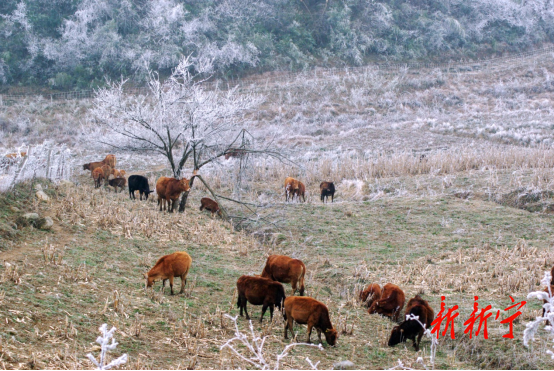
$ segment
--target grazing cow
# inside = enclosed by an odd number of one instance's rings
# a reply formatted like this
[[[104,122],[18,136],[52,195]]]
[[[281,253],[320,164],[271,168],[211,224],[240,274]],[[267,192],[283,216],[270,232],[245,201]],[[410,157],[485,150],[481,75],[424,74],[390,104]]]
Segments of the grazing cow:
[[[145,195],[145,199],[148,200],[148,195],[154,191],[150,191],[148,180],[146,177],[139,175],[132,175],[128,178],[129,194],[131,199],[136,199],[134,192],[139,190],[140,196],[140,200],[142,200],[143,193]]]
[[[108,154],[102,162],[107,165],[111,167],[111,168],[115,168],[116,164],[116,159],[115,155],[111,154]]]
[[[237,307],[240,308],[240,316],[243,316],[243,308],[246,315],[246,319],[250,319],[250,318],[247,312],[247,301],[253,305],[262,305],[262,313],[260,319],[261,323],[268,306],[270,310],[270,317],[272,318],[275,305],[280,309],[282,309],[282,304],[286,297],[283,285],[270,279],[254,276],[242,275],[237,281],[237,286],[238,296]]]
[[[378,283],[372,283],[367,286],[364,290],[360,292],[359,297],[360,301],[368,308],[373,304],[373,302],[381,298],[381,289]]]
[[[105,166],[104,162],[100,161],[102,162],[95,162],[87,163],[83,165],[83,170],[90,170],[91,172],[95,170],[95,169],[103,166],[104,164]]]
[[[368,311],[369,314],[377,313],[391,318],[393,320],[397,322],[401,311],[404,306],[405,300],[405,296],[403,291],[396,285],[389,283],[387,283],[383,288],[381,296],[379,299],[373,302]]]
[[[333,327],[330,321],[328,309],[326,305],[312,298],[306,297],[299,297],[293,296],[285,299],[284,305],[285,309],[285,319],[284,338],[287,339],[287,334],[289,329],[293,335],[293,320],[300,324],[307,324],[308,327],[307,332],[308,332],[307,343],[310,343],[311,330],[314,326],[317,330],[319,342],[321,343],[321,332],[324,333],[327,343],[331,346],[336,345],[337,335],[337,331]]]
[[[225,154],[225,159],[227,160],[232,157],[240,157],[238,158],[245,156],[247,153],[248,152],[244,149],[234,148],[230,148],[232,149],[228,149]]]
[[[117,193],[117,188],[119,187],[122,192],[127,182],[125,178],[115,178],[108,181],[108,182],[110,186],[114,187],[114,188]]]
[[[92,178],[94,179],[95,187],[95,188],[99,188],[101,186],[101,182],[104,178],[104,173],[101,167],[98,167],[92,171]]]
[[[209,198],[205,197],[201,199],[201,203],[200,210],[201,212],[204,208],[205,209],[211,212],[211,215],[213,219],[214,214],[217,213],[217,215],[222,216],[221,211],[217,202]]]
[[[164,256],[159,259],[155,265],[149,272],[144,274],[146,280],[146,288],[152,287],[156,280],[162,280],[162,292],[165,287],[165,282],[169,279],[171,291],[171,295],[174,295],[173,288],[174,277],[181,277],[181,287],[180,294],[183,294],[186,283],[186,278],[191,266],[192,260],[189,254],[185,252],[175,252],[175,253]]]
[[[328,197],[331,196],[332,200],[334,203],[334,199],[335,187],[333,182],[322,182],[320,185],[321,197],[321,201],[323,202],[327,201],[328,203]]]
[[[305,288],[304,283],[304,277],[306,272],[306,268],[304,264],[301,260],[291,258],[287,256],[279,255],[272,255],[268,257],[265,267],[262,272],[261,276],[276,281],[283,283],[291,283],[293,294],[299,289],[300,296],[304,295]]]
[[[396,326],[392,329],[388,344],[390,346],[394,346],[409,339],[413,340],[413,345],[416,351],[418,351],[421,339],[424,333],[424,329],[421,324],[425,325],[425,329],[429,328],[434,319],[434,312],[426,300],[422,299],[419,295],[417,295],[408,301],[406,309],[406,315],[411,314],[419,317],[419,322],[415,320],[405,320],[400,325]]]
[[[173,178],[164,177],[160,177],[156,184],[156,191],[158,195],[158,204],[160,207],[160,211],[162,211],[162,205],[164,211],[166,208],[166,202],[167,204],[167,212],[173,212],[175,208],[177,200],[182,192],[186,192],[190,190],[189,181],[188,179],[184,178],[180,180]]]

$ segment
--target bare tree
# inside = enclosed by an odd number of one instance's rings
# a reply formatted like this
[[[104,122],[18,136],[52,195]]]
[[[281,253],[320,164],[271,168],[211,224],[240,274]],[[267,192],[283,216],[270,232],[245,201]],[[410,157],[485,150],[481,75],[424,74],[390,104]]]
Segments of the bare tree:
[[[190,186],[201,168],[238,148],[247,151],[257,152],[244,142],[245,129],[242,118],[245,111],[254,107],[260,102],[261,98],[246,94],[240,94],[234,89],[223,91],[213,86],[207,87],[205,82],[211,70],[211,62],[202,62],[193,66],[188,58],[184,58],[168,79],[162,82],[158,74],[151,71],[148,83],[148,95],[134,95],[126,94],[123,87],[126,81],[110,83],[108,87],[97,91],[94,113],[103,131],[101,142],[121,150],[136,152],[150,152],[162,154],[167,160],[175,178],[180,179],[186,164],[192,165],[193,173]],[[184,192],[178,211],[183,212],[185,208],[188,192]],[[211,189],[201,176],[197,176],[215,196]]]

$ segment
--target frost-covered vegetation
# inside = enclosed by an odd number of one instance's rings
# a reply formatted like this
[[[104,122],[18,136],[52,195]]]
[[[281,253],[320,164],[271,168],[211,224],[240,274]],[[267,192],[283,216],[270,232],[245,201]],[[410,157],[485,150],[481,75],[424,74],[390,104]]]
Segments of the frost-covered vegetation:
[[[267,0],[245,3],[241,0],[221,1],[174,0],[132,1],[95,0],[7,0],[0,3],[0,83],[47,84],[57,89],[94,87],[103,81],[103,76],[133,76],[139,81],[152,69],[168,72],[178,64],[182,57],[190,55],[196,60],[213,59],[215,69],[220,75],[234,76],[248,70],[301,69],[316,65],[361,65],[370,60],[442,59],[473,58],[504,51],[519,51],[554,40],[554,8],[550,0],[494,0],[400,1],[348,0],[336,1],[314,0]]]

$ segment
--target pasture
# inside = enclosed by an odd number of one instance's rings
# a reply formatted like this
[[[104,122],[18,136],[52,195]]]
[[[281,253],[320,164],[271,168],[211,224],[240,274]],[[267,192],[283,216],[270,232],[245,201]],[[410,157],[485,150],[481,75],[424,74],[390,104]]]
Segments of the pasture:
[[[306,295],[326,303],[339,336],[336,347],[312,348],[297,346],[279,363],[281,368],[309,368],[306,357],[326,370],[341,360],[351,360],[357,368],[390,368],[402,364],[423,369],[418,357],[430,368],[430,340],[424,336],[419,353],[414,352],[411,341],[388,348],[388,338],[394,323],[377,315],[369,315],[357,300],[358,292],[368,284],[393,282],[404,290],[407,300],[419,293],[438,313],[443,295],[448,306],[459,305],[455,340],[440,337],[434,369],[470,368],[553,368],[554,364],[546,352],[551,346],[546,336],[538,337],[528,349],[522,343],[524,325],[541,313],[541,303],[530,299],[514,324],[514,339],[501,338],[509,329],[492,316],[488,324],[489,339],[465,335],[463,323],[470,316],[476,294],[481,308],[490,304],[494,313],[511,305],[510,294],[517,301],[525,300],[528,292],[541,289],[540,278],[554,265],[552,203],[554,151],[549,146],[553,107],[538,103],[551,99],[551,83],[545,78],[553,68],[550,57],[539,66],[532,64],[488,72],[439,76],[436,70],[394,77],[375,74],[275,83],[262,109],[248,113],[256,135],[276,135],[276,141],[300,167],[264,159],[251,159],[241,184],[237,180],[237,159],[226,160],[202,174],[219,194],[260,203],[260,215],[273,223],[256,223],[237,231],[230,224],[199,210],[201,197],[210,196],[200,182],[194,184],[185,214],[159,212],[154,193],[148,201],[130,200],[128,193],[109,192],[103,187],[95,190],[89,172],[80,171],[81,164],[102,157],[105,153],[83,147],[77,134],[74,185],[56,185],[40,179],[52,202],[38,203],[27,182],[0,196],[0,221],[4,229],[23,212],[38,212],[55,220],[52,232],[20,227],[15,235],[2,234],[0,261],[0,368],[91,368],[85,354],[98,351],[95,342],[101,323],[117,326],[116,339],[120,344],[114,355],[129,353],[128,368],[224,368],[246,367],[223,344],[234,335],[234,324],[225,314],[236,316],[236,278],[261,273],[269,254],[281,254],[300,259],[306,264]],[[184,295],[169,296],[169,287],[162,295],[158,281],[152,291],[145,291],[144,275],[162,255],[185,250],[193,259]],[[283,340],[283,319],[278,313],[271,324],[267,312],[262,325],[253,320],[254,331],[267,337],[263,353],[271,365],[290,340]],[[117,154],[119,167],[129,175],[146,174],[152,181],[167,173],[161,158]],[[306,183],[306,203],[285,203],[283,180],[290,175]],[[91,120],[74,102],[55,108],[63,123],[75,111],[85,127]],[[335,181],[335,202],[322,204],[319,198],[319,182]],[[489,124],[515,125],[500,136]],[[519,125],[527,116],[542,122],[535,127]],[[305,340],[306,326],[294,326],[299,341]],[[250,334],[247,320],[238,318],[239,330]],[[6,106],[2,109],[9,116],[28,114]],[[262,308],[248,305],[249,313],[255,320]],[[236,204],[224,203],[232,215],[240,212]],[[481,114],[479,124],[472,125],[467,117]],[[462,103],[448,103],[455,91]],[[18,139],[15,133],[6,138],[12,143]],[[53,124],[51,113],[43,127]],[[55,135],[67,135],[61,127]],[[290,296],[290,285],[283,285]]]

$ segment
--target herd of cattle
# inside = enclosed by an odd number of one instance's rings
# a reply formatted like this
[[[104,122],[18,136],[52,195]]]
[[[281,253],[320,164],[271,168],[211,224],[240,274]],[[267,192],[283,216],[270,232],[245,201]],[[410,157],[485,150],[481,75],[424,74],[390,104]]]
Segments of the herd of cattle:
[[[237,306],[240,310],[240,315],[250,319],[247,309],[247,304],[262,306],[260,320],[261,323],[268,308],[272,319],[275,306],[282,311],[284,320],[284,338],[287,339],[289,329],[293,334],[293,322],[307,325],[307,338],[306,342],[310,343],[312,328],[316,329],[320,343],[322,332],[329,345],[334,346],[339,335],[331,323],[327,306],[314,298],[304,297],[305,288],[304,279],[306,272],[306,265],[300,260],[281,255],[270,255],[267,260],[261,275],[250,276],[244,275],[237,279]],[[405,303],[405,293],[396,285],[388,282],[382,289],[377,283],[372,283],[359,293],[359,299],[368,309],[368,314],[378,314],[388,317],[397,322]],[[392,346],[411,338],[415,351],[419,350],[419,345],[424,332],[423,323],[428,329],[434,318],[434,312],[427,301],[417,295],[408,301],[405,314],[418,316],[420,323],[415,320],[406,320],[393,328],[387,345]],[[181,278],[181,287],[180,294],[184,292],[188,274],[193,260],[187,252],[178,252],[161,257],[150,271],[144,274],[146,281],[146,288],[152,287],[155,281],[162,280],[162,292],[165,287],[166,281],[169,280],[171,294],[174,295],[173,286],[175,276]],[[300,295],[286,297],[283,283],[291,283],[293,295],[298,291]]]
[[[328,308],[321,301],[308,297],[304,297],[306,266],[302,261],[281,255],[270,255],[261,275],[251,276],[244,275],[237,279],[237,306],[240,310],[240,315],[250,319],[247,309],[247,304],[262,306],[260,322],[268,308],[272,319],[275,306],[282,311],[285,320],[284,335],[286,340],[289,329],[293,334],[293,321],[302,324],[307,324],[307,342],[309,343],[312,330],[315,327],[320,343],[322,332],[328,344],[332,346],[336,344],[338,333],[331,323]],[[369,314],[380,314],[398,322],[405,303],[404,292],[396,285],[388,283],[382,288],[375,282],[359,293],[359,300],[367,306]],[[177,252],[161,257],[150,271],[145,274],[147,288],[152,287],[155,281],[162,280],[162,291],[168,279],[172,296],[174,277],[181,277],[181,294],[184,290],[192,259],[187,252]],[[127,182],[124,170],[116,170],[116,157],[111,154],[101,161],[84,164],[82,169],[90,170],[96,188],[100,187],[102,180],[114,188],[123,188]],[[166,210],[172,212],[181,193],[190,191],[189,180],[161,177],[156,181],[156,190],[160,211]],[[424,331],[423,327],[415,320],[407,320],[392,329],[389,345],[393,346],[408,339],[413,340],[415,349],[419,350],[419,344]],[[434,316],[434,312],[427,302],[417,295],[408,301],[405,315],[412,314],[418,316],[421,322],[429,328]],[[286,177],[284,187],[286,201],[301,200],[305,201],[305,184],[291,177]],[[146,201],[151,191],[146,177],[139,175],[133,175],[128,178],[129,194],[131,199],[135,199],[135,191],[140,192],[140,201],[144,195]],[[331,182],[321,182],[320,187],[322,202],[328,201],[328,196],[334,203],[335,185]],[[222,215],[217,202],[207,198],[202,198],[200,210],[206,210]],[[286,297],[282,283],[290,283],[292,287],[292,296]],[[298,291],[300,296],[293,296]]]

